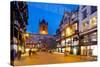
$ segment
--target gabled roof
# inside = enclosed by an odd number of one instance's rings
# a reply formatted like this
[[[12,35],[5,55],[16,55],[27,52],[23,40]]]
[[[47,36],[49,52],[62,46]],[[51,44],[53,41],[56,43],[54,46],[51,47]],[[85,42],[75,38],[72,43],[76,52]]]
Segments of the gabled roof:
[[[46,19],[42,19],[42,21],[40,21],[40,24],[44,24],[48,25],[48,23],[44,20]]]

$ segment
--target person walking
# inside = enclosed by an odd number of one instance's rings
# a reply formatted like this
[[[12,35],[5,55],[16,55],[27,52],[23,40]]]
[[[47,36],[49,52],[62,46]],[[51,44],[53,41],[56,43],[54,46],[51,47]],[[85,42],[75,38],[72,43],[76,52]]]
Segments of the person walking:
[[[18,48],[19,49],[18,52],[18,60],[20,60],[21,59],[22,49],[20,45]]]
[[[16,51],[13,49],[11,49],[11,65],[14,65],[14,61],[16,56]]]
[[[18,60],[22,59],[21,58],[21,50],[19,50],[18,53]]]
[[[67,51],[65,49],[64,54],[64,56],[67,56]]]
[[[30,48],[29,53],[29,55],[30,57],[32,52]]]
[[[11,41],[11,56],[10,57],[11,61],[11,65],[14,65],[14,60],[15,60],[17,55],[16,48],[16,43],[15,45],[13,41]]]

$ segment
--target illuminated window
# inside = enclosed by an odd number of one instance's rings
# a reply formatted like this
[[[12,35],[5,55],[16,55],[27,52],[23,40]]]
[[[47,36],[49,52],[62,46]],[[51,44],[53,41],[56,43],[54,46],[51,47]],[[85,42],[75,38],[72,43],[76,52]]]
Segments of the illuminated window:
[[[66,46],[70,46],[71,44],[71,38],[67,38],[66,41]]]
[[[67,27],[66,30],[66,35],[69,36],[73,34],[72,32],[72,28],[71,27]]]
[[[46,33],[43,29],[42,34],[46,34]]]
[[[90,35],[91,37],[91,41],[97,41],[97,32],[94,33]]]
[[[62,36],[65,36],[65,34],[63,30],[62,32]]]
[[[98,55],[97,46],[98,45],[95,45],[91,46],[91,47],[93,54],[93,56],[97,56]]]
[[[86,31],[88,28],[88,23],[87,22],[83,22],[82,27],[83,27],[83,31]]]
[[[84,36],[84,43],[89,42],[89,37],[88,36]]]
[[[67,52],[68,51],[71,51],[71,47],[66,47]]]
[[[90,26],[91,28],[95,26],[96,26],[97,22],[96,19],[97,21],[96,17],[93,17],[90,21]]]
[[[74,31],[77,30],[77,23],[74,23],[76,24],[72,24],[74,25],[72,26]]]
[[[65,40],[62,40],[61,45],[64,46],[65,46]]]

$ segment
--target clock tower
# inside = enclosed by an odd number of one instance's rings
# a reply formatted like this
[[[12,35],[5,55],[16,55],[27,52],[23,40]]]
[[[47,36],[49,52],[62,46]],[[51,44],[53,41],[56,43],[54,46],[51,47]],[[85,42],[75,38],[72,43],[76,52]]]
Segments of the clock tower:
[[[40,21],[39,26],[39,30],[40,34],[46,35],[47,33],[48,35],[48,23],[43,19],[44,20]]]

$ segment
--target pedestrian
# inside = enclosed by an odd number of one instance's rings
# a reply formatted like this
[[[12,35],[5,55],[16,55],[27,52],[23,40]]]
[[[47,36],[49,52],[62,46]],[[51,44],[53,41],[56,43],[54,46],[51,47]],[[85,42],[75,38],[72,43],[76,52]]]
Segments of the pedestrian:
[[[31,52],[32,52],[30,48],[29,52],[29,56],[31,56]]]
[[[11,65],[14,65],[15,54],[15,50],[13,49],[11,49]]]
[[[18,53],[18,60],[22,59],[21,58],[21,50],[19,50]]]
[[[65,49],[64,54],[64,56],[67,56],[67,51]]]
[[[52,50],[51,50],[48,52],[52,54]]]
[[[18,54],[18,60],[22,59],[21,58],[22,49],[20,45],[19,47]]]
[[[14,65],[14,61],[16,57],[17,53],[16,50],[15,46],[16,48],[16,43],[15,45],[13,41],[11,41],[11,57],[10,55],[11,59],[11,65]]]

